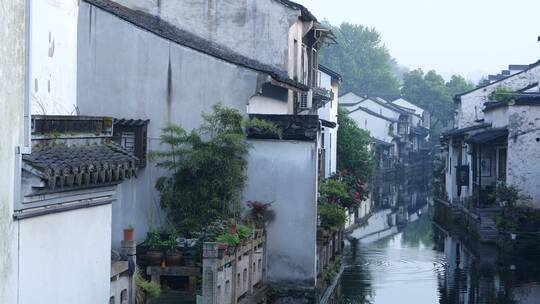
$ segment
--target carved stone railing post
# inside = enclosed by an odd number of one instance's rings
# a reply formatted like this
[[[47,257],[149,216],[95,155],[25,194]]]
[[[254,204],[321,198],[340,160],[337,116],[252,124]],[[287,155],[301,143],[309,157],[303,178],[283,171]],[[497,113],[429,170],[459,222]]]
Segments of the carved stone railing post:
[[[203,245],[203,263],[202,292],[203,304],[218,304],[217,297],[217,272],[218,250],[217,243],[209,242],[205,242]]]
[[[135,304],[136,286],[135,278],[136,258],[136,244],[134,240],[121,240],[121,255],[125,256],[128,262],[129,276],[129,283],[128,304]]]

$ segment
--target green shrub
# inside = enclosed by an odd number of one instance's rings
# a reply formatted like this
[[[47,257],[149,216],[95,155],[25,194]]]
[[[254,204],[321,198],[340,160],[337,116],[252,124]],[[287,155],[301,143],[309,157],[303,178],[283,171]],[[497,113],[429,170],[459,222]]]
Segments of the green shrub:
[[[160,286],[154,282],[147,281],[143,278],[141,274],[140,269],[137,268],[135,274],[135,280],[137,289],[136,300],[136,304],[141,304],[146,303],[146,300],[152,300],[158,298],[161,294],[162,291]]]
[[[212,114],[202,114],[204,122],[199,129],[188,132],[178,125],[169,125],[162,129],[161,142],[167,149],[163,151],[155,151],[151,153],[152,159],[158,159],[157,165],[168,170],[167,176],[160,177],[156,183],[156,188],[160,193],[161,205],[164,209],[169,220],[177,230],[187,237],[191,237],[195,233],[203,230],[207,223],[220,219],[236,218],[240,213],[239,202],[246,180],[247,154],[250,146],[247,142],[243,127],[243,118],[240,112],[234,109],[223,107],[219,104],[214,106]]]
[[[320,218],[320,226],[324,229],[328,231],[337,231],[344,228],[345,223],[346,219],[345,210],[337,205],[325,203],[320,203],[322,204],[318,204],[318,214]]]
[[[254,129],[258,131],[260,133],[265,133],[276,136],[280,139],[282,139],[283,135],[283,131],[282,130],[279,126],[272,122],[267,120],[255,118],[249,120],[247,120],[245,124],[246,129]]]
[[[232,234],[228,232],[227,232],[220,235],[216,238],[216,242],[221,243],[225,243],[231,246],[235,246],[239,244],[240,243],[240,239],[238,235],[236,234]]]
[[[243,241],[250,239],[252,236],[253,230],[251,226],[239,224],[237,226],[236,224],[237,233],[240,240]]]

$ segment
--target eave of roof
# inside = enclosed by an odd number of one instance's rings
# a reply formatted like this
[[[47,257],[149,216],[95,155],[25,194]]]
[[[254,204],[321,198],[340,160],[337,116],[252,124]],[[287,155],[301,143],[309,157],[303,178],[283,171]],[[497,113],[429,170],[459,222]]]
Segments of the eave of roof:
[[[369,109],[360,106],[354,110],[350,111],[349,112],[349,113],[353,113],[359,110],[369,114],[376,117],[392,122],[398,122],[398,120],[387,117],[373,111]]]
[[[420,126],[418,127],[410,127],[411,133],[414,133],[418,135],[422,135],[427,136],[429,133],[429,129]]]
[[[136,176],[138,167],[138,159],[129,152],[117,145],[113,144],[99,144],[101,145],[65,146],[45,146],[33,149],[32,153],[23,156],[24,166],[27,170],[44,180],[48,190],[54,191],[58,188],[99,187],[113,183],[119,183],[124,179],[132,176]]]
[[[381,101],[376,98],[372,97],[365,97],[359,96],[353,92],[349,92],[363,99],[360,100],[356,102],[350,103],[339,103],[339,105],[347,107],[355,106],[362,103],[367,100],[370,100],[384,107],[393,111],[401,114],[405,114],[409,115],[414,114],[409,111],[405,110],[398,106],[390,103],[386,103]]]
[[[306,21],[311,21],[318,22],[317,18],[304,6],[298,3],[288,0],[275,0],[278,2],[287,7],[292,8],[290,9],[300,10],[301,14],[300,16],[301,20]]]
[[[127,127],[137,126],[137,127],[142,126],[149,125],[147,124],[151,121],[150,120],[136,119],[123,119],[125,118],[117,119],[115,118],[113,122],[114,126],[129,126]]]
[[[388,146],[388,147],[393,146],[393,144],[376,138],[375,137],[371,137],[371,139],[375,145]]]
[[[443,137],[447,137],[457,135],[461,135],[467,132],[480,129],[483,128],[491,127],[491,123],[483,123],[479,124],[468,127],[457,129],[457,128],[444,132],[441,134]]]
[[[492,128],[475,134],[466,139],[466,142],[477,144],[482,144],[500,139],[503,139],[508,137],[508,130],[505,128]]]
[[[396,105],[390,103],[386,103],[376,98],[372,98],[368,97],[367,99],[371,100],[377,103],[382,106],[399,113],[402,114],[413,114],[403,109]]]
[[[338,123],[330,121],[323,119],[319,118],[319,120],[320,120],[323,127],[334,128],[338,125],[336,124]]]
[[[532,64],[530,64],[528,68],[523,70],[519,72],[508,76],[493,82],[482,85],[475,88],[456,95],[453,97],[455,103],[457,103],[461,102],[461,98],[462,96],[490,86],[496,84],[500,83],[500,82],[512,77],[519,75],[526,72],[539,65],[540,65],[540,60]]]
[[[145,12],[131,9],[109,0],[82,0],[117,17],[138,27],[148,31],[158,36],[197,51],[225,61],[236,65],[267,74],[276,80],[305,91],[309,91],[309,87],[288,77],[286,73],[276,68],[239,54],[227,48],[197,36],[187,31],[181,29],[158,17]],[[277,0],[284,1],[290,2],[287,0]]]
[[[333,78],[339,81],[342,81],[342,75],[335,71],[321,64],[319,64],[319,70],[327,74]]]
[[[249,114],[249,119],[258,119],[272,122],[282,130],[282,140],[290,140],[311,141],[316,140],[318,132],[320,128],[320,124],[318,115],[290,115],[268,114]],[[280,139],[277,134],[271,133],[266,130],[253,127],[249,127],[247,130],[247,137],[251,139]]]
[[[540,93],[526,93],[517,93],[511,94],[511,99],[504,101],[492,102],[488,102],[484,103],[484,107],[483,111],[486,112],[511,105],[512,104],[517,105],[521,105],[540,106]]]

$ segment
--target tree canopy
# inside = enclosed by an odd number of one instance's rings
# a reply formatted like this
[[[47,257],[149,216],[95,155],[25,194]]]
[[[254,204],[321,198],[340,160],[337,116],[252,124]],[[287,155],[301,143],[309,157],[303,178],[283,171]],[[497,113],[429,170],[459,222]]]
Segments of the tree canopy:
[[[387,49],[382,43],[380,34],[373,28],[347,23],[343,23],[338,27],[327,24],[335,35],[337,44],[332,44],[323,48],[320,57],[320,62],[330,68],[340,72],[345,77],[340,91],[353,91],[357,94],[379,96],[385,98],[399,95],[399,82],[394,73],[400,69],[389,53]]]
[[[426,73],[421,69],[416,69],[404,74],[403,79],[403,84],[401,91],[403,98],[425,109],[431,113],[431,127],[432,135],[440,134],[441,130],[452,125],[454,110],[453,96],[473,88],[473,84],[467,81],[462,77],[458,75],[452,76],[450,81],[446,82],[443,78],[433,70]]]
[[[338,115],[338,126],[339,124],[337,140],[337,162],[338,170],[343,171],[344,170],[358,178],[364,183],[366,183],[370,181],[372,177],[374,168],[374,159],[373,154],[370,148],[371,139],[368,131],[359,128],[354,120],[348,116],[347,110],[340,108]]]

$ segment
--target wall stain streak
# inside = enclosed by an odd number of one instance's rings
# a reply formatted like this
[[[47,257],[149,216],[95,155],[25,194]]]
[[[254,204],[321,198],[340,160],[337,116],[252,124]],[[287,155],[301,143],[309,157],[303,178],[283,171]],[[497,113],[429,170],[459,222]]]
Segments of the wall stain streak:
[[[167,110],[167,120],[169,124],[171,121],[171,114],[172,96],[173,92],[172,91],[172,69],[171,64],[170,45],[169,48],[169,54],[167,72],[166,96]]]

